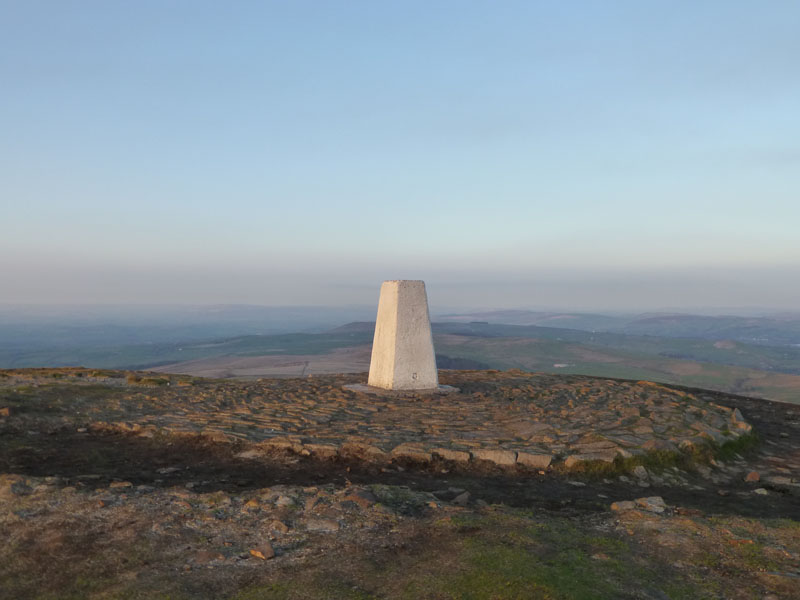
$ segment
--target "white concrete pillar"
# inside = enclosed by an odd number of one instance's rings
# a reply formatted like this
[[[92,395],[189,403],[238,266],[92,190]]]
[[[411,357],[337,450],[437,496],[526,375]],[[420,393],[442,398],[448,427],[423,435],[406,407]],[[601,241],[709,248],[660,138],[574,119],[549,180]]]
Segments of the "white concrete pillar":
[[[438,378],[425,285],[423,281],[405,280],[384,281],[381,287],[370,367],[368,385],[389,390],[438,390]]]

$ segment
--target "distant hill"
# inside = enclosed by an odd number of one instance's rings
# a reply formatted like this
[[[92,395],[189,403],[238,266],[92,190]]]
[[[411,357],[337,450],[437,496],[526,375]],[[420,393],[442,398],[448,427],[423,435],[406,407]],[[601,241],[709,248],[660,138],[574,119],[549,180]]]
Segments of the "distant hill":
[[[454,315],[432,324],[439,368],[519,369],[654,380],[796,402],[800,401],[800,321],[792,315],[765,317],[715,317],[691,315],[646,314],[633,317],[570,313],[536,313],[528,311],[497,311]],[[152,369],[219,377],[300,376],[316,373],[367,371],[375,323],[360,318],[341,325],[334,320],[352,314],[346,311],[326,315],[335,322],[318,331],[270,333],[266,326],[273,318],[276,327],[290,327],[305,309],[265,312],[236,307],[221,310],[218,324],[208,311],[186,316],[158,331],[163,315],[151,323],[144,314],[105,326],[97,324],[108,314],[71,322],[48,317],[30,329],[4,321],[0,310],[0,368],[82,366],[97,368]],[[534,321],[538,324],[510,324],[500,320]],[[236,331],[235,335],[216,335],[217,331]],[[259,334],[240,335],[241,329]],[[17,326],[17,336],[7,334]],[[135,331],[140,318],[143,330]]]
[[[522,325],[563,328],[597,332],[618,333],[645,336],[731,340],[755,344],[800,346],[800,314],[784,314],[767,317],[713,316],[682,314],[644,314],[633,316],[610,316],[586,313],[556,313],[517,310],[513,311],[495,311],[445,315],[441,318],[442,322],[463,323],[481,321],[492,324]]]

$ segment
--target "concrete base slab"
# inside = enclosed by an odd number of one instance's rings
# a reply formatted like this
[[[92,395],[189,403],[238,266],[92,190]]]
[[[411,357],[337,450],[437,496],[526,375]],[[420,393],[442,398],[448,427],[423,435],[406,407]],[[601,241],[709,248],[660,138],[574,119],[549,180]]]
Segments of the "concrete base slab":
[[[411,390],[391,390],[363,384],[348,384],[343,386],[343,388],[351,391],[387,397],[412,397],[422,395],[445,395],[460,392],[459,388],[446,385],[440,385],[436,388]]]

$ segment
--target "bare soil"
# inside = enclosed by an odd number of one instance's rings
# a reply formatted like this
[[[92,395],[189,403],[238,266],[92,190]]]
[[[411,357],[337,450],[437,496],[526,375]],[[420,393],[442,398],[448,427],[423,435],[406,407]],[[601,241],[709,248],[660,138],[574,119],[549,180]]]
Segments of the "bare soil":
[[[159,435],[144,437],[131,433],[77,428],[40,415],[0,419],[0,490],[0,598],[737,598],[800,598],[800,495],[796,484],[800,462],[800,410],[799,406],[703,391],[717,403],[742,410],[758,435],[758,444],[681,473],[686,485],[667,485],[654,470],[647,479],[605,471],[578,473],[507,470],[489,463],[465,468],[439,459],[425,465],[398,460],[384,466],[343,459],[321,460],[278,452],[255,460],[237,456],[245,444],[215,441],[201,435]],[[611,512],[611,502],[660,496],[668,507],[662,515],[641,509]],[[761,480],[747,483],[742,475],[757,470]]]

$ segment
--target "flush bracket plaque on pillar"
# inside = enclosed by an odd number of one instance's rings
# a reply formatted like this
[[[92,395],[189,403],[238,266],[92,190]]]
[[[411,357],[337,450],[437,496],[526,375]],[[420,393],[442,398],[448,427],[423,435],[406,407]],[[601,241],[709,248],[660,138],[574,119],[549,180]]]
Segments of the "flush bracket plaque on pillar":
[[[449,393],[457,390],[450,386],[439,386],[425,286],[424,281],[404,280],[383,281],[380,294],[371,358],[368,382],[366,386],[357,384],[346,387],[355,391],[378,393]]]

